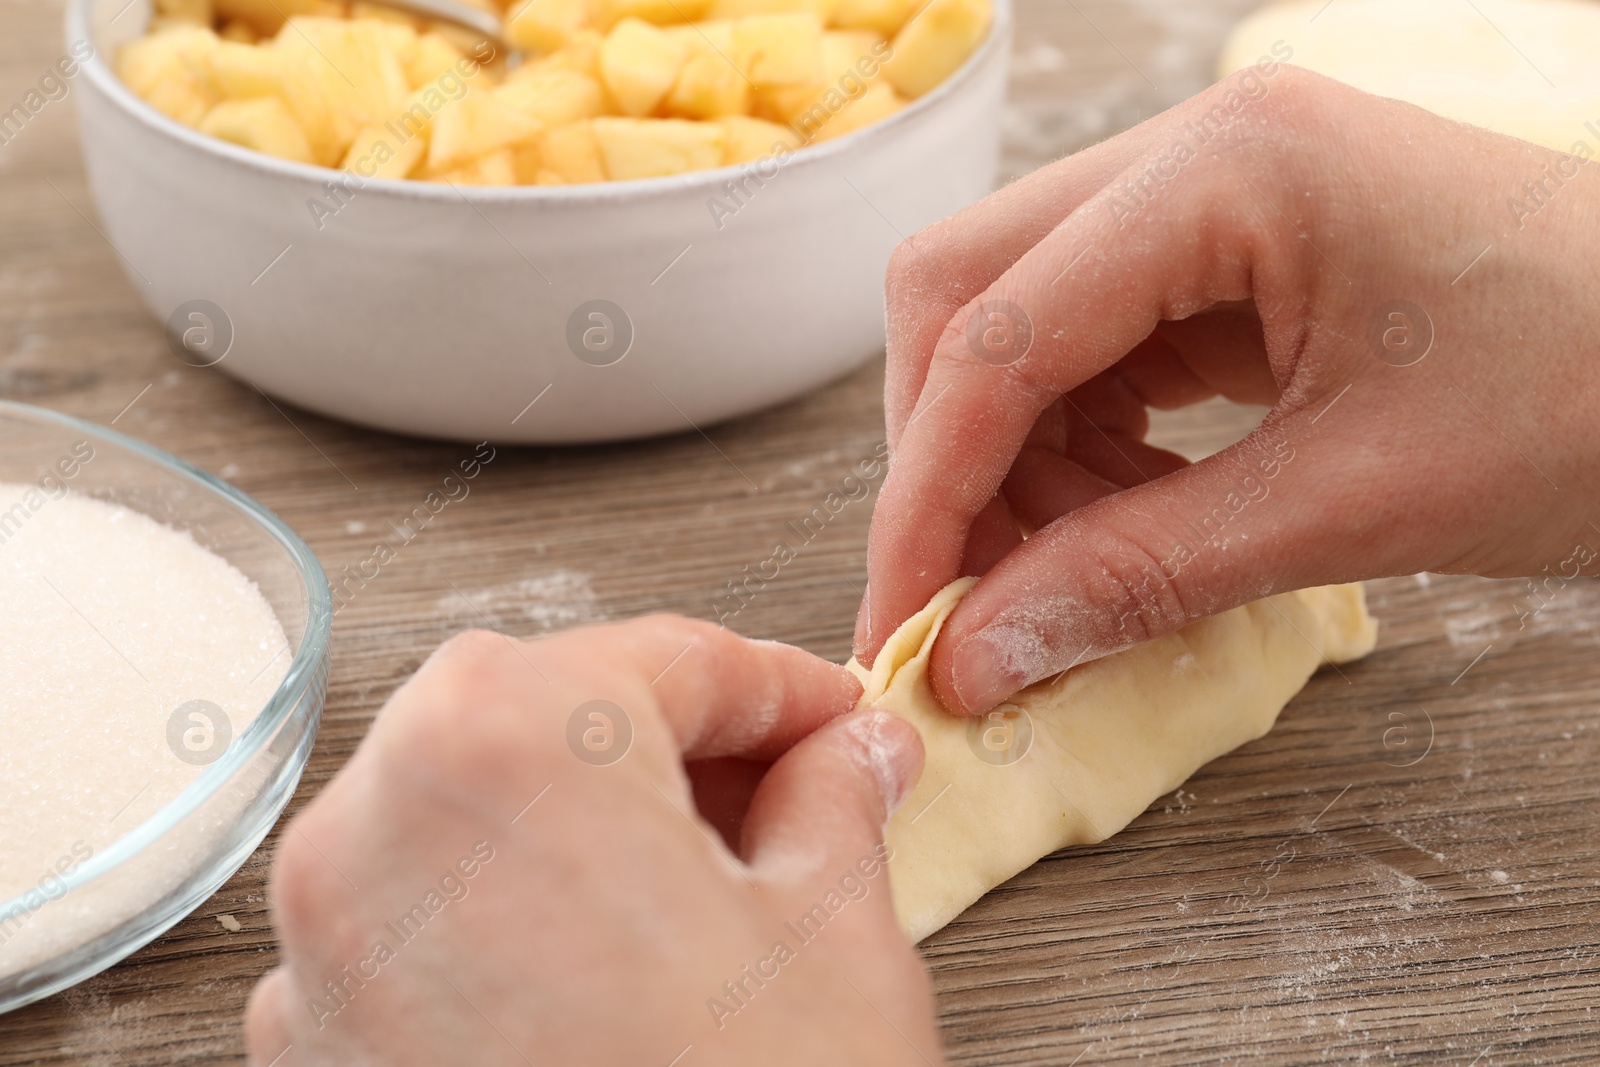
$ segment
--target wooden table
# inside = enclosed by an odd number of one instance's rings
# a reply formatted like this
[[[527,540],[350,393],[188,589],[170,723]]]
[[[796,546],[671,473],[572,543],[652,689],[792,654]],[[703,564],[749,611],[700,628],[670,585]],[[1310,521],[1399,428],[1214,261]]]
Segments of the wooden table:
[[[951,1061],[963,1064],[1276,1064],[1368,1061],[1471,1066],[1600,1061],[1600,805],[1593,782],[1600,759],[1600,591],[1573,584],[1525,630],[1514,625],[1514,583],[1417,577],[1373,583],[1372,605],[1385,624],[1379,650],[1364,663],[1315,678],[1269,737],[1214,763],[1108,843],[1053,856],[1001,887],[927,944]],[[803,401],[710,430],[630,446],[503,451],[481,478],[337,618],[325,725],[292,811],[305,803],[348,758],[383,699],[443,637],[484,620],[516,635],[661,609],[708,617],[724,582],[755,561],[881,440],[881,366],[875,364]],[[295,525],[333,574],[367,555],[374,532],[411,509],[466,448],[372,434],[271,405],[233,380],[175,362],[95,227],[69,105],[53,104],[0,154],[0,394],[117,426],[228,477]],[[130,960],[62,995],[0,1018],[0,1064],[166,1065],[240,1062],[240,1010],[253,983],[276,959],[263,896],[274,836],[211,902]],[[1005,171],[1012,176],[1145,118],[1203,86],[1228,22],[1254,0],[1023,0]],[[733,623],[741,632],[792,641],[834,659],[847,656],[870,507],[853,503]],[[0,101],[18,99],[61,50],[57,0],[0,0]],[[1236,439],[1257,413],[1210,405],[1158,424],[1157,440],[1196,455]]]

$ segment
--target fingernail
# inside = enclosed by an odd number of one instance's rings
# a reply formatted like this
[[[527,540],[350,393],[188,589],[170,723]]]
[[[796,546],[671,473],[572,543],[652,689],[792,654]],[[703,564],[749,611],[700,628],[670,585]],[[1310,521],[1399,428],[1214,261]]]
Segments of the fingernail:
[[[1015,656],[996,643],[989,630],[968,638],[955,651],[952,658],[952,682],[967,711],[975,713],[986,710],[1013,695],[1029,682],[1026,672],[1018,669]]]
[[[871,637],[870,616],[870,583],[865,591],[858,611],[853,640],[853,651],[859,658],[866,648]],[[863,664],[869,668],[871,664]]]
[[[870,708],[857,719],[858,736],[865,749],[870,770],[874,777],[888,814],[892,814],[910,792],[920,771],[920,757],[917,732],[910,724],[893,713]]]

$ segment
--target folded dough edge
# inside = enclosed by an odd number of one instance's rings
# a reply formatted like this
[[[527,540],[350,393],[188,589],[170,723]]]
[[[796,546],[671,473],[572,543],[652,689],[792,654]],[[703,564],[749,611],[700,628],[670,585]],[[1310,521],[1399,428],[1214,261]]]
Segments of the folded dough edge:
[[[1192,624],[1182,630],[1083,665],[1025,690],[984,718],[957,717],[942,709],[926,677],[929,654],[941,626],[975,579],[953,582],[889,639],[870,672],[850,662],[865,689],[860,705],[893,710],[918,727],[927,757],[919,782],[888,824],[891,889],[898,920],[912,941],[920,941],[948,923],[988,891],[1060,847],[1101,841],[1125,827],[1155,800],[1176,788],[1205,763],[1269,731],[1281,710],[1325,659],[1339,664],[1363,656],[1375,646],[1376,629],[1359,584],[1315,588],[1274,596]]]

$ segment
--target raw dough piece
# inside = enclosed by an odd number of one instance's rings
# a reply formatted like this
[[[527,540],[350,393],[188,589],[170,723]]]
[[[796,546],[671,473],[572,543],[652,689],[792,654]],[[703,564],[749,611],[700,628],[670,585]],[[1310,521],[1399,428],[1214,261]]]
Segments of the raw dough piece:
[[[1183,630],[1084,665],[1025,690],[984,719],[952,716],[937,702],[927,678],[928,655],[943,622],[975,580],[965,578],[947,587],[890,638],[870,672],[851,664],[866,689],[860,706],[873,705],[899,713],[919,728],[927,758],[920,781],[889,823],[891,889],[899,922],[914,942],[938,930],[988,891],[1048,854],[1067,845],[1098,842],[1114,834],[1209,761],[1269,731],[1280,711],[1325,659],[1339,664],[1366,655],[1376,643],[1376,623],[1366,611],[1361,585],[1321,587],[1272,597],[1190,625]]]
[[[1441,115],[1577,155],[1580,141],[1593,153],[1600,153],[1600,67],[1595,54],[1600,37],[1600,5],[1584,0],[1335,0],[1297,0],[1266,6],[1242,21],[1233,31],[1219,64],[1223,76],[1274,54],[1273,42],[1282,42],[1294,50],[1289,61],[1374,94],[1410,102]]]

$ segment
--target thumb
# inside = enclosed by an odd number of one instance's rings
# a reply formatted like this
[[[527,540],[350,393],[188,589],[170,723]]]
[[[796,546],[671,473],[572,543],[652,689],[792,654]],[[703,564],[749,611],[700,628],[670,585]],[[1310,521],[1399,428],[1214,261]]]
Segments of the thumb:
[[[932,685],[945,706],[978,714],[1027,686],[1076,665],[1181,628],[1190,622],[1276,593],[1409,570],[1407,562],[1425,553],[1421,545],[1398,535],[1403,509],[1415,506],[1413,494],[1384,491],[1383,458],[1333,429],[1311,426],[1298,414],[1269,420],[1246,440],[1206,460],[1079,507],[1037,532],[991,570],[948,618],[931,657]]]
[[[870,709],[840,717],[801,741],[771,767],[752,799],[744,825],[741,852],[754,871],[778,882],[831,881],[863,859],[878,855],[888,817],[910,791],[922,769],[923,751],[919,734],[909,722],[889,712]]]
[[[295,1058],[284,1056],[292,1046],[294,1035],[287,1016],[293,1001],[293,982],[286,970],[280,966],[267,974],[255,987],[248,1001],[245,1023],[248,1067],[266,1067],[270,1064],[279,1067],[291,1067]]]

